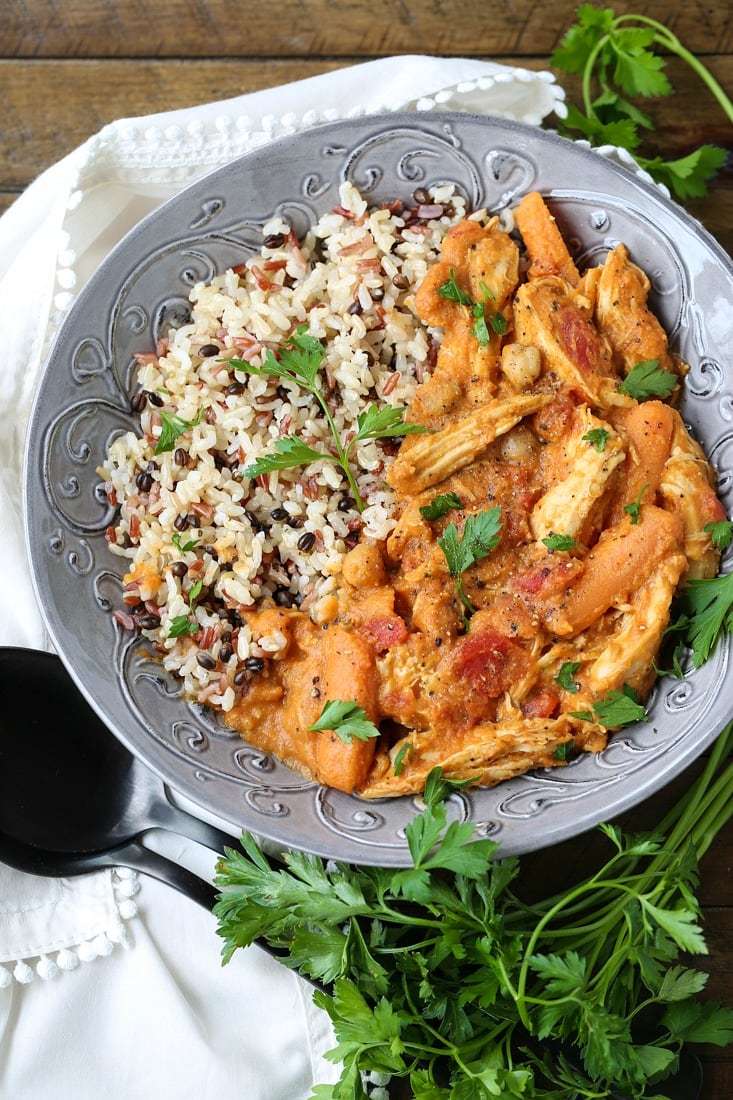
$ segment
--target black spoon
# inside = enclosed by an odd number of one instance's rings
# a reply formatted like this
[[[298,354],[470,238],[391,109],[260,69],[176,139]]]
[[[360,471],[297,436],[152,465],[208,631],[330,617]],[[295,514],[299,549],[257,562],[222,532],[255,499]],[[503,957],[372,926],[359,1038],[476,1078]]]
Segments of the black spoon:
[[[124,866],[138,870],[169,884],[210,910],[217,896],[214,887],[191,871],[141,844],[145,832],[158,827],[188,838],[218,853],[236,844],[233,837],[171,804],[164,784],[115,738],[83,697],[57,656],[36,650],[0,646],[0,694],[4,699],[19,698],[29,701],[20,718],[0,720],[0,861],[25,872],[50,876],[76,875],[104,867]],[[659,1086],[670,1100],[698,1100],[702,1087],[702,1067],[697,1057],[683,1049],[678,1072]],[[257,943],[276,958],[280,952],[262,940]],[[626,1100],[617,1093],[611,1093],[611,1099]]]
[[[171,805],[162,782],[113,737],[75,686],[60,660],[52,654],[20,648],[0,648],[0,681],[5,699],[21,699],[27,701],[12,721],[0,721],[0,860],[29,873],[52,876],[80,874],[101,867],[126,866],[159,878],[210,909],[216,898],[214,887],[184,867],[143,846],[140,839],[149,829],[162,828],[189,838],[218,853],[236,844],[233,837]]]
[[[32,649],[0,647],[0,691],[3,697],[27,700],[24,710],[0,721],[0,860],[21,871],[46,876],[72,876],[107,867],[129,867],[161,880],[211,911],[217,896],[214,886],[185,867],[142,844],[146,832],[158,828],[188,838],[219,854],[238,843],[231,835],[171,804],[164,783],[114,737],[79,691],[57,656]],[[256,944],[277,959],[286,954],[260,939]]]

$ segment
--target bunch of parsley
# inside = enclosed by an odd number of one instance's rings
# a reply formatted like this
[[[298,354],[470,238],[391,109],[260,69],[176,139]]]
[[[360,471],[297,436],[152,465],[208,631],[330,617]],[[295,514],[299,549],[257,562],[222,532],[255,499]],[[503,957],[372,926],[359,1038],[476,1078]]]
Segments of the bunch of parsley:
[[[699,997],[708,975],[680,961],[680,956],[706,953],[696,896],[698,860],[733,813],[733,725],[722,732],[703,771],[654,834],[624,836],[616,826],[601,826],[613,850],[605,865],[571,888],[537,901],[521,900],[521,861],[498,857],[494,842],[476,837],[471,823],[448,820],[445,799],[455,787],[436,770],[428,777],[424,808],[405,829],[413,866],[402,869],[337,864],[301,853],[289,853],[281,863],[266,857],[250,835],[243,836],[241,851],[228,850],[218,869],[216,914],[226,962],[237,949],[262,938],[292,967],[322,986],[313,999],[332,1019],[338,1045],[328,1056],[342,1068],[338,1084],[315,1086],[316,1100],[365,1100],[363,1073],[379,1072],[408,1080],[414,1100],[487,1100],[498,1097],[577,1099],[603,1097],[616,1090],[635,1100],[664,1098],[664,1079],[675,1071],[683,1043],[727,1044],[733,1040],[733,1011]]]
[[[733,123],[733,103],[705,65],[663,24],[645,15],[628,13],[616,15],[613,9],[586,4],[577,9],[577,21],[566,33],[550,59],[552,65],[563,71],[580,75],[582,82],[582,109],[571,104],[562,131],[568,136],[582,135],[594,145],[610,144],[629,150],[641,166],[681,200],[707,194],[706,183],[723,167],[727,157],[726,149],[706,144],[681,159],[667,160],[661,157],[645,158],[639,154],[644,132],[653,130],[653,120],[639,104],[640,99],[671,95],[674,90],[665,72],[666,62],[660,50],[680,58],[700,77],[729,120]]]

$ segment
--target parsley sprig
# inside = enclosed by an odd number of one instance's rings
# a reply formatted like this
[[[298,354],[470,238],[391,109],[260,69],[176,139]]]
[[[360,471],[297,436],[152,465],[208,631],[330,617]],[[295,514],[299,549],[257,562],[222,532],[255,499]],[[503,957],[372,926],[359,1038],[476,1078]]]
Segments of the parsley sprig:
[[[347,744],[351,743],[354,737],[358,740],[366,740],[379,736],[380,731],[369,719],[365,711],[355,701],[335,700],[329,700],[324,706],[318,720],[307,728],[311,731],[333,731],[340,740]]]
[[[415,1100],[588,1097],[621,1094],[636,1097],[665,1094],[664,1079],[675,1070],[683,1044],[709,1042],[723,1046],[733,1041],[733,1010],[699,998],[708,976],[679,957],[706,953],[697,897],[698,861],[733,814],[733,734],[728,726],[714,746],[703,772],[652,834],[624,836],[617,826],[602,826],[611,854],[579,881],[556,894],[524,902],[520,860],[502,857],[492,840],[476,837],[469,822],[450,821],[443,798],[456,788],[433,771],[425,791],[425,808],[405,827],[411,866],[400,869],[334,863],[300,852],[286,852],[282,864],[264,855],[251,836],[244,834],[240,850],[228,850],[218,867],[216,916],[225,960],[260,936],[302,974],[324,986],[313,999],[332,1019],[337,1045],[328,1057],[341,1068],[339,1082],[314,1088],[314,1100],[365,1100],[361,1074],[377,1071],[405,1080]]]
[[[326,400],[319,387],[318,373],[327,352],[322,342],[308,332],[306,325],[301,325],[291,335],[276,357],[269,348],[260,367],[244,360],[232,359],[228,361],[230,369],[244,373],[279,378],[307,390],[321,406],[331,431],[335,453],[315,449],[293,434],[276,439],[272,452],[257,459],[243,471],[243,476],[252,478],[275,471],[298,467],[322,459],[337,462],[346,477],[358,511],[362,512],[365,506],[351,466],[354,448],[357,443],[428,431],[424,426],[404,421],[405,409],[388,405],[380,406],[373,404],[357,416],[357,431],[347,443],[343,443]]]
[[[570,104],[563,132],[580,133],[594,145],[610,144],[627,148],[644,169],[682,200],[707,194],[707,182],[714,177],[726,161],[726,150],[709,144],[680,159],[668,161],[660,157],[646,158],[639,154],[643,131],[653,130],[654,121],[639,105],[639,99],[673,94],[673,89],[665,72],[666,60],[658,51],[674,55],[690,66],[705,84],[729,120],[733,124],[733,103],[705,65],[661,22],[641,14],[626,13],[616,16],[614,9],[585,4],[577,9],[577,21],[566,33],[551,57],[551,64],[566,72],[579,74],[582,79],[582,109]]]
[[[498,545],[502,526],[499,506],[495,506],[490,509],[468,516],[461,534],[454,523],[449,524],[437,541],[445,557],[450,574],[454,581],[457,595],[469,617],[475,610],[464,590],[462,580],[463,573],[476,562],[483,559]]]
[[[612,690],[603,698],[595,702],[590,711],[569,712],[572,717],[587,721],[595,721],[606,728],[611,729],[628,726],[646,718],[645,708],[638,702],[637,693],[629,684],[623,684],[621,691]]]
[[[689,647],[693,668],[699,668],[711,655],[720,637],[733,633],[733,572],[712,578],[695,579],[688,581],[674,605],[675,615],[666,632],[668,636],[676,637],[678,641],[675,657],[676,668],[681,650]]]
[[[169,622],[168,637],[173,638],[197,635],[201,628],[194,615],[197,604],[203,588],[203,581],[199,578],[191,587],[188,594],[189,613],[173,617]]]
[[[618,387],[619,391],[641,401],[654,397],[666,398],[670,396],[678,383],[678,379],[676,375],[660,367],[658,359],[644,360],[636,364]]]

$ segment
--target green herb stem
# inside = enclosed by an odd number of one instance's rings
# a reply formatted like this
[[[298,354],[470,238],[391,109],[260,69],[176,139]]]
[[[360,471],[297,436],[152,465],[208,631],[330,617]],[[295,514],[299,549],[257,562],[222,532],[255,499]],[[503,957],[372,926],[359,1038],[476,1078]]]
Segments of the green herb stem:
[[[699,77],[703,81],[723,110],[729,120],[733,123],[733,103],[721,86],[706,66],[691,52],[680,41],[666,26],[654,19],[640,14],[636,15],[630,13],[616,17],[614,26],[619,26],[623,23],[635,22],[647,25],[655,31],[658,42],[686,63]]]

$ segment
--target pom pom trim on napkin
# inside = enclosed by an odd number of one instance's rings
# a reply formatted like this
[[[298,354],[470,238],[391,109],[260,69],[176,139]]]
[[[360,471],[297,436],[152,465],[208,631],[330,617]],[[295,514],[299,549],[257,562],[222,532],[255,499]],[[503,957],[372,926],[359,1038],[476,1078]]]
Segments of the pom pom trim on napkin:
[[[64,880],[55,880],[57,888],[55,896],[45,900],[33,891],[34,879],[3,868],[3,878],[20,876],[5,884],[13,888],[13,902],[0,901],[0,926],[4,933],[3,951],[0,955],[0,989],[6,988],[14,981],[25,986],[37,978],[48,980],[58,977],[60,973],[74,970],[80,965],[111,954],[116,947],[129,947],[131,943],[125,922],[138,915],[134,898],[140,888],[136,872],[121,868],[85,877],[83,882],[77,880],[72,888],[79,894],[69,906],[69,884]]]

